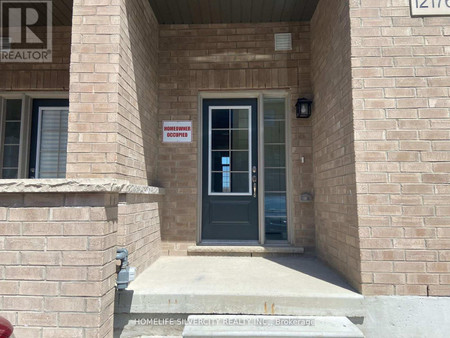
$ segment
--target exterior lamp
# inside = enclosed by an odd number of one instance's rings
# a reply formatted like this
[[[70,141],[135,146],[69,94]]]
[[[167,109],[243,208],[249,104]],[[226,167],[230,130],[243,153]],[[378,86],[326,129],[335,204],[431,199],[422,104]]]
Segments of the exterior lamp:
[[[311,100],[304,98],[299,98],[296,104],[296,117],[299,118],[308,118],[311,116],[312,104],[312,100]]]

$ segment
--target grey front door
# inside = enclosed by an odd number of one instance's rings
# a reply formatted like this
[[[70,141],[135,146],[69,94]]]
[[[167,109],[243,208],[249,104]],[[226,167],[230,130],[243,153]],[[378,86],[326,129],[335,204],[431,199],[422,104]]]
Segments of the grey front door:
[[[202,143],[203,147],[202,186],[202,240],[237,241],[257,241],[259,237],[258,226],[258,205],[257,176],[258,151],[257,126],[257,99],[210,99],[203,101],[203,136]]]

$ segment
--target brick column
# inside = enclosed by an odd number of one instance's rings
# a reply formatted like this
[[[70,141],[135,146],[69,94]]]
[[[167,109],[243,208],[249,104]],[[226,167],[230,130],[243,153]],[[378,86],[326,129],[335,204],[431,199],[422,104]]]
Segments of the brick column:
[[[158,27],[158,23],[147,0],[127,1],[123,0],[81,0],[74,3],[70,84],[70,105],[67,174],[67,178],[116,178],[125,179],[136,184],[153,184],[156,180],[156,157],[158,144],[157,111]]]
[[[67,178],[84,177],[117,177],[117,139],[119,59],[120,27],[120,6],[116,0],[75,0],[73,11],[72,44],[70,83],[70,101]]]

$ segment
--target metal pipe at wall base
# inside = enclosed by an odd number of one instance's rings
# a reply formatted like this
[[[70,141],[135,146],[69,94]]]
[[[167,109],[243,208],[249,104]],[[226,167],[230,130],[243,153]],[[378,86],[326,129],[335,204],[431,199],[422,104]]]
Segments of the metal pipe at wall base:
[[[125,248],[118,248],[117,251],[116,256],[116,260],[121,260],[121,267],[124,266],[126,267],[128,264],[128,256],[129,254],[127,249]]]
[[[127,249],[123,248],[118,248],[116,252],[116,259],[121,261],[120,269],[117,276],[116,286],[118,290],[124,290],[128,287],[129,283],[135,279],[136,269],[135,267],[129,267],[129,262],[128,258],[129,254]]]

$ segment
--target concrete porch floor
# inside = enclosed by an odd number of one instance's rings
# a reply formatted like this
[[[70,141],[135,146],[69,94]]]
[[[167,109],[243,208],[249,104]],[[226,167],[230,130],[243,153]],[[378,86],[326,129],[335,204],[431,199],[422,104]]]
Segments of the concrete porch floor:
[[[249,314],[347,316],[352,317],[363,316],[363,296],[355,292],[331,269],[317,259],[292,256],[268,258],[256,257],[217,257],[189,256],[187,257],[162,257],[146,270],[124,291],[118,292],[116,296],[116,313],[129,314],[203,314]]]

